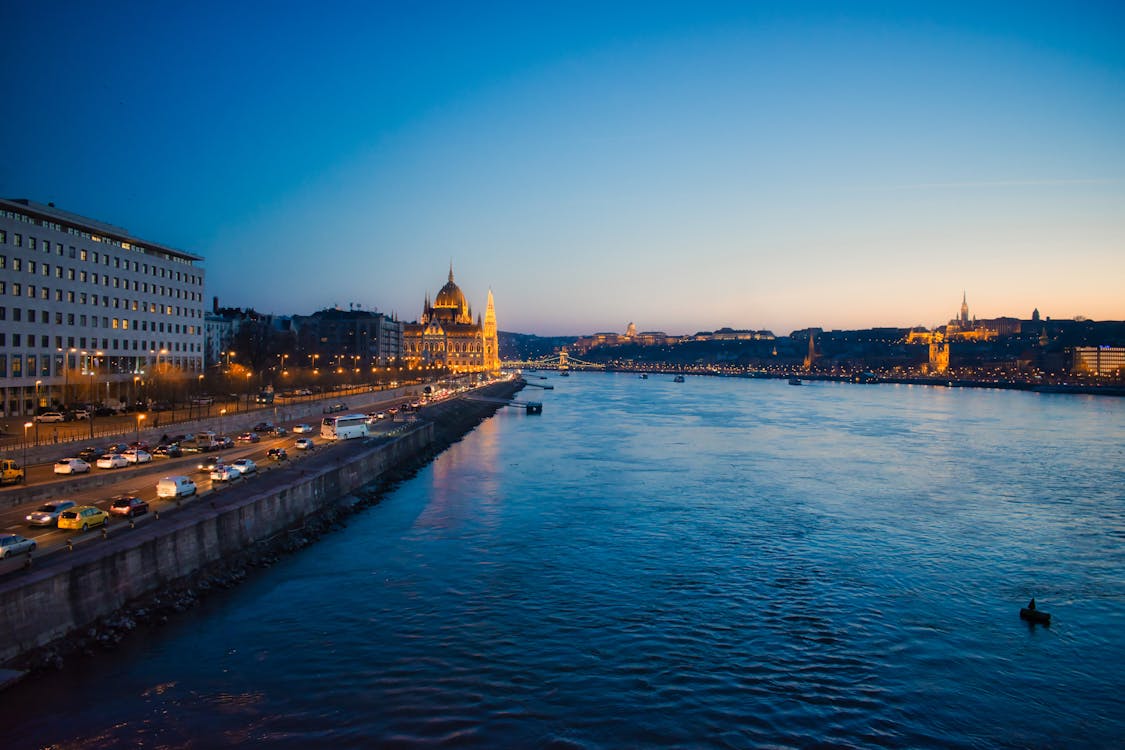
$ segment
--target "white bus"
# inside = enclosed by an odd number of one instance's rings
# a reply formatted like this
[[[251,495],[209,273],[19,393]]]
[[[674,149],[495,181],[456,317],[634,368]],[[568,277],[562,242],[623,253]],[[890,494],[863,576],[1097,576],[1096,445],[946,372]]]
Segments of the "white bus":
[[[348,415],[330,416],[322,418],[321,437],[327,439],[345,439],[368,437],[367,418],[365,414],[350,414]]]

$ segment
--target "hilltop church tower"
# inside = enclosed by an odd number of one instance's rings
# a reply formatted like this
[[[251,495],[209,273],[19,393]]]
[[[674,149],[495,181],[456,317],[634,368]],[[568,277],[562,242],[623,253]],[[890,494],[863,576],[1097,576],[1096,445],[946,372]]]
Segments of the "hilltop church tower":
[[[944,373],[948,369],[950,361],[950,351],[949,344],[942,333],[935,331],[929,345],[929,366],[932,372],[940,374]]]
[[[969,330],[970,326],[969,313],[969,309],[967,303],[967,293],[963,290],[963,300],[960,309],[960,326],[962,330]]]
[[[817,359],[815,344],[815,335],[812,329],[809,330],[808,350],[803,363],[805,370],[810,370]]]

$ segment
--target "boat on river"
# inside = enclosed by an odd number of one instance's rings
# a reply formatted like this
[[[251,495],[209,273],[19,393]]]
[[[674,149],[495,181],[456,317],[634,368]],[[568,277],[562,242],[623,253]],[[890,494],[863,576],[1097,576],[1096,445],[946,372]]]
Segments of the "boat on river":
[[[678,374],[674,377],[673,382],[680,383],[681,383],[685,382],[685,378],[682,374]]]
[[[803,385],[801,379],[797,377],[790,377],[787,384],[797,386]]]

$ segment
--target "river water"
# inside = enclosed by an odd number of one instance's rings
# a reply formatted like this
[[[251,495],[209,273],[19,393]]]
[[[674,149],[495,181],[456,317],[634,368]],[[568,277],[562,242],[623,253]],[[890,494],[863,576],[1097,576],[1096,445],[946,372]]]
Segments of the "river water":
[[[545,402],[541,417],[504,409],[340,531],[153,631],[139,633],[117,652],[72,661],[66,670],[32,678],[0,697],[5,746],[208,748],[268,743],[278,747],[638,748],[645,747],[1121,747],[1125,722],[1125,400],[1003,391],[734,379],[576,373],[521,395]],[[1017,616],[1032,595],[1054,617],[1050,627],[1030,626]]]

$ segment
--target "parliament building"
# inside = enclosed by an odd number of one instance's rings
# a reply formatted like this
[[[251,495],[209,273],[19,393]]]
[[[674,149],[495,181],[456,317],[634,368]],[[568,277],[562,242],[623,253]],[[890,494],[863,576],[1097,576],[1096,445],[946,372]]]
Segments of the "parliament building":
[[[448,279],[431,304],[427,293],[420,321],[403,325],[403,357],[409,367],[433,367],[446,368],[453,373],[497,372],[500,368],[497,327],[492,294],[489,290],[483,322],[479,314],[474,322],[471,309],[462,291],[455,283],[451,264]]]

